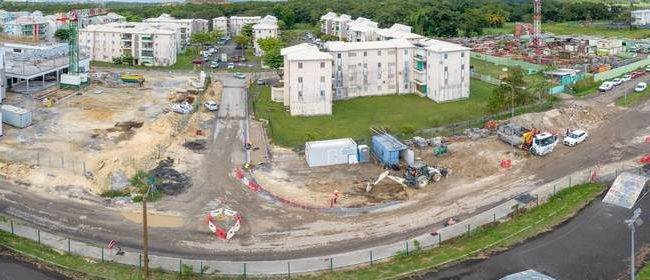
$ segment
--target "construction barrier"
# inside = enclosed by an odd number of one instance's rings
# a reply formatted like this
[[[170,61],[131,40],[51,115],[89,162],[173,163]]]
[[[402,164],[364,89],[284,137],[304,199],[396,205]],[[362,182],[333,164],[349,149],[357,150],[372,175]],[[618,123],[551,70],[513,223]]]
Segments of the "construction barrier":
[[[645,164],[650,164],[650,154],[648,154],[644,156],[640,159],[640,163]]]
[[[646,58],[646,59],[639,61],[620,67],[604,72],[600,73],[594,74],[594,81],[602,81],[618,77],[630,72],[634,71],[645,66],[650,65],[650,58]]]
[[[471,52],[471,58],[477,59],[499,65],[507,66],[512,67],[519,67],[523,69],[527,74],[534,74],[543,71],[546,67],[543,65],[535,64],[523,61],[505,57],[498,57],[480,53]]]

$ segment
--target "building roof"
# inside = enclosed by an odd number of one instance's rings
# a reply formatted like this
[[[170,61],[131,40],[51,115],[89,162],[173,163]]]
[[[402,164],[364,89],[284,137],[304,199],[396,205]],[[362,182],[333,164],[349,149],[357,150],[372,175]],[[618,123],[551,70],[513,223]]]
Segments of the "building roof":
[[[410,32],[408,33],[412,32],[412,27],[410,26],[405,25],[397,23],[395,23],[388,29],[391,30],[397,31]]]
[[[190,23],[194,21],[194,19],[177,19],[173,17],[168,14],[162,13],[159,17],[155,18],[149,18],[142,21],[145,22],[160,22],[179,23]]]
[[[418,34],[417,34],[401,30],[389,28],[390,29],[377,29],[376,32],[379,36],[391,39],[400,39],[415,40],[424,38],[425,37]]]
[[[361,50],[382,49],[405,48],[411,48],[415,46],[405,39],[390,39],[392,40],[380,41],[352,42],[334,41],[326,42],[324,47],[329,51],[336,51],[334,52],[343,51]]]
[[[353,139],[349,138],[342,138],[340,139],[334,139],[326,140],[314,141],[306,142],[305,145],[307,147],[330,148],[334,148],[343,146],[352,145],[356,146],[356,142]]]
[[[212,19],[214,20],[227,20],[228,18],[224,16],[219,17]]]
[[[348,24],[348,29],[351,30],[363,32],[376,30],[378,28],[378,24],[375,22],[365,18],[361,17],[360,17],[355,20],[349,23]]]
[[[297,45],[281,49],[281,55],[286,57],[287,60],[332,60],[333,58],[329,53],[321,52],[316,46],[306,43]]]
[[[425,49],[436,52],[441,52],[462,51],[468,51],[471,49],[461,45],[448,42],[439,40],[431,39],[427,38],[418,42],[420,44],[426,47],[425,48]]]
[[[336,13],[332,12],[328,12],[328,13],[320,17],[322,18],[319,19],[324,20],[330,20],[338,17],[338,15]]]
[[[85,28],[80,30],[80,32],[106,32],[123,33],[128,32],[128,33],[151,34],[166,34],[170,35],[175,34],[178,30],[178,26],[166,24],[146,23],[133,22],[123,23],[114,22],[114,23],[101,24],[97,25],[89,25]]]
[[[383,146],[386,150],[393,151],[400,151],[408,149],[408,147],[399,140],[392,135],[390,134],[381,134],[379,135],[375,135],[371,138],[373,138],[373,144],[377,143]]]
[[[232,16],[230,17],[231,21],[233,19],[244,19],[257,20],[261,20],[261,16]]]
[[[267,15],[258,22],[257,24],[253,25],[253,29],[278,29],[277,21],[278,21],[276,17],[269,15]]]

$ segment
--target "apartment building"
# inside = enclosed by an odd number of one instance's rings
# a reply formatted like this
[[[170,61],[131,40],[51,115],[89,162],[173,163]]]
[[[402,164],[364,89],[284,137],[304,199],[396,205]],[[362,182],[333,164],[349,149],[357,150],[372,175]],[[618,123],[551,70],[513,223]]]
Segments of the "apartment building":
[[[189,45],[192,34],[197,33],[208,32],[209,28],[209,24],[207,20],[201,19],[177,19],[172,17],[168,14],[161,14],[159,17],[146,19],[142,22],[148,23],[165,24],[173,24],[178,25],[180,30],[182,47],[184,47]]]
[[[636,26],[645,26],[650,25],[650,9],[646,9],[644,10],[639,10],[631,11],[631,17],[635,20],[633,20],[632,24]]]
[[[176,63],[176,57],[178,52],[180,52],[182,43],[180,27],[176,24],[132,23],[110,23],[102,25],[90,25],[87,27],[79,30],[79,40],[80,48],[87,52],[90,56],[91,60],[108,62],[112,62],[114,58],[120,57],[124,55],[129,55],[133,57],[135,65],[160,66],[170,66]]]
[[[424,39],[415,44],[416,49],[413,57],[414,61],[412,82],[414,91],[423,95],[436,102],[444,102],[469,98],[470,90],[470,77],[469,73],[470,59],[470,49],[460,45],[438,40],[430,39]]]
[[[329,35],[336,36],[340,40],[347,39],[348,29],[348,23],[352,21],[351,16],[344,14],[340,15],[340,16],[333,12],[329,12],[321,17],[321,32]]]
[[[382,41],[394,39],[405,39],[412,43],[415,43],[422,39],[426,37],[411,32],[412,27],[396,23],[389,28],[384,29],[380,28],[375,30],[376,39]]]
[[[333,57],[328,53],[320,51],[316,46],[310,45],[306,43],[282,49],[281,54],[284,58],[284,75],[283,102],[285,106],[289,107],[291,116],[332,115],[332,67]]]
[[[337,41],[324,43],[324,49],[334,57],[333,83],[334,87],[334,99],[344,99],[367,96],[412,93],[411,82],[411,74],[412,57],[415,46],[403,38],[385,41],[355,42],[345,42]]]
[[[277,18],[270,15],[263,17],[258,24],[253,25],[253,33],[254,53],[257,57],[263,55],[263,52],[259,46],[258,40],[268,38],[278,38],[278,31]]]
[[[35,14],[19,16],[12,20],[8,21],[3,24],[3,32],[15,36],[30,37],[39,40],[51,40],[53,37],[56,30],[56,23],[53,19],[43,16],[39,13],[35,12]]]
[[[347,23],[347,40],[350,42],[358,42],[375,41],[377,40],[377,36],[376,32],[378,28],[378,23],[368,19],[360,17],[355,20],[351,22]]]
[[[212,21],[213,23],[213,30],[220,30],[223,34],[224,35],[228,35],[228,19],[229,18],[221,16],[223,17],[214,18]]]
[[[231,16],[229,19],[228,30],[230,35],[232,36],[236,36],[240,34],[242,29],[244,26],[249,24],[253,25],[259,23],[262,18],[259,16]]]
[[[7,79],[5,75],[5,62],[4,53],[5,53],[4,49],[4,45],[1,41],[0,44],[0,103],[3,101],[6,95],[6,87]]]

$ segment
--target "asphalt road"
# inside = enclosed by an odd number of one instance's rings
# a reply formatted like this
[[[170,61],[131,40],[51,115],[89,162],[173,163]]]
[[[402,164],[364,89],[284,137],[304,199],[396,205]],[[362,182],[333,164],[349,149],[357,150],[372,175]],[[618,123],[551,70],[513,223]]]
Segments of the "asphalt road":
[[[6,255],[0,254],[0,280],[14,280],[18,279],[41,280],[55,280],[66,279],[66,278],[44,270],[39,269],[32,264],[25,263]]]
[[[441,221],[420,222],[404,229],[400,234],[378,235],[372,232],[356,231],[359,225],[368,225],[370,220],[378,228],[387,219],[406,212],[372,214],[349,218],[304,211],[271,203],[235,182],[229,175],[233,168],[244,163],[243,139],[246,117],[246,95],[244,81],[235,79],[229,73],[219,77],[225,83],[221,107],[217,117],[208,123],[207,132],[212,128],[205,160],[193,178],[194,184],[188,191],[178,196],[164,199],[150,206],[160,211],[172,211],[187,218],[183,228],[150,228],[150,248],[154,254],[221,260],[266,260],[316,256],[386,244],[428,232]],[[120,214],[120,209],[105,206],[101,198],[86,197],[89,201],[79,201],[79,198],[67,199],[38,195],[22,186],[2,183],[0,190],[0,211],[44,230],[55,232],[74,239],[105,245],[110,239],[117,239],[125,250],[136,251],[140,248],[141,225],[126,221]],[[650,117],[650,108],[636,108],[623,112],[610,119],[607,127],[594,131],[590,140],[572,149],[570,156],[559,152],[548,155],[543,163],[532,174],[537,182],[545,182],[565,175],[575,170],[591,167],[598,162],[607,163],[637,157],[641,154],[650,153],[650,145],[630,144],[629,140],[641,130],[647,130]],[[245,221],[235,240],[229,243],[221,243],[206,232],[204,212],[214,207],[217,198],[221,198],[232,207],[243,212]],[[314,236],[307,228],[314,221],[332,222],[332,227],[341,225],[353,227],[356,232],[332,242],[320,241],[312,247],[293,247],[291,236]],[[633,85],[631,84],[594,98],[605,105]],[[424,201],[413,205],[404,211],[417,212],[431,203]],[[330,226],[323,226],[323,239],[328,237]],[[274,247],[260,248],[262,242],[273,243]]]
[[[616,279],[628,274],[630,250],[630,233],[623,220],[632,216],[632,210],[601,203],[601,196],[566,224],[549,233],[530,241],[517,246],[512,249],[484,260],[474,260],[458,264],[438,272],[432,272],[411,279],[441,280],[446,279],[479,279],[483,280],[492,279],[498,279],[506,275],[530,269],[546,274],[559,280],[582,279]],[[650,245],[650,223],[644,223],[636,230],[636,247],[637,251],[644,245]],[[650,199],[646,197],[637,203],[645,211],[641,218],[650,222]]]

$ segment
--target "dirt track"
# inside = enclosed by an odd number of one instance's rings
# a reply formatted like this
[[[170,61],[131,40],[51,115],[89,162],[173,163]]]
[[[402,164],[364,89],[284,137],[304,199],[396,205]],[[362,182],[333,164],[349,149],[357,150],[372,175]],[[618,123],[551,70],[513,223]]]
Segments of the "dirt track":
[[[245,162],[242,144],[246,112],[243,82],[228,75],[223,77],[224,87],[221,110],[212,124],[207,152],[199,169],[193,170],[191,174],[195,182],[190,190],[176,197],[168,197],[150,207],[163,214],[183,217],[183,226],[151,229],[151,246],[155,253],[196,258],[239,260],[266,260],[313,256],[367,247],[399,240],[429,231],[449,216],[467,215],[531,189],[538,183],[552,180],[575,170],[594,166],[598,162],[607,163],[637,157],[650,151],[650,145],[638,141],[642,136],[650,135],[650,103],[615,114],[607,118],[601,127],[592,131],[590,140],[572,149],[564,148],[546,157],[530,159],[525,166],[514,166],[519,170],[515,177],[500,173],[487,178],[448,182],[456,184],[472,184],[461,191],[442,184],[436,185],[426,193],[405,202],[396,210],[353,216],[342,216],[304,211],[273,203],[235,182],[229,175],[233,168]],[[139,246],[139,224],[127,220],[119,214],[119,209],[102,206],[100,201],[74,202],[68,199],[42,197],[15,185],[4,185],[0,193],[0,211],[48,230],[62,233],[76,239],[103,243],[115,238],[135,251]],[[219,241],[209,234],[204,223],[204,213],[223,201],[244,214],[244,225],[236,237],[228,242]],[[602,102],[607,105],[612,101],[597,99],[583,102]],[[617,93],[611,92],[606,99],[613,98]],[[487,164],[478,161],[471,164]]]

